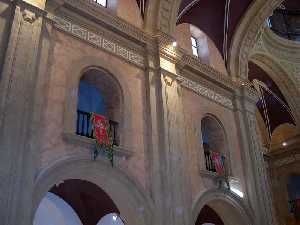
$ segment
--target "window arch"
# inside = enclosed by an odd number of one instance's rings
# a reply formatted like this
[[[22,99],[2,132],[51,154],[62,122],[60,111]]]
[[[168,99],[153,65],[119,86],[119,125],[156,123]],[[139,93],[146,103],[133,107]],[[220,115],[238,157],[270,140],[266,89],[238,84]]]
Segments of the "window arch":
[[[205,163],[207,171],[222,173],[228,173],[228,162],[229,158],[226,154],[227,150],[227,142],[224,129],[222,125],[216,117],[212,115],[208,114],[201,121],[201,125],[202,141],[205,157]]]
[[[113,136],[114,144],[119,146],[120,135],[118,131],[121,121],[122,123],[121,113],[121,105],[122,101],[121,96],[122,96],[121,89],[119,84],[108,72],[98,68],[90,68],[83,74],[79,82],[78,94],[77,111],[76,133],[79,135],[84,136],[91,138],[93,137],[93,131],[92,129],[90,113],[95,113],[101,115],[105,117],[109,120],[110,126]]]

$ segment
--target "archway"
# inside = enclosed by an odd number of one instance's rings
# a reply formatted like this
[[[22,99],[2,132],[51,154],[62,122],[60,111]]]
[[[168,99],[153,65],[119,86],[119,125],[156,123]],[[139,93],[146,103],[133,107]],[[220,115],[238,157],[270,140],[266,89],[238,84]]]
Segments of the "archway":
[[[296,91],[291,84],[289,78],[280,67],[267,56],[264,56],[260,54],[252,55],[253,59],[249,63],[249,73],[248,77],[250,81],[258,81],[275,94],[271,94],[265,91],[262,92],[264,97],[257,102],[257,110],[258,108],[257,118],[258,122],[264,122],[259,124],[260,132],[267,151],[280,147],[285,140],[277,137],[281,136],[286,138],[285,139],[291,138],[297,134],[297,129],[299,130],[297,103],[294,96]],[[288,129],[281,129],[284,124],[289,124],[293,131],[286,132]],[[279,134],[278,131],[283,131],[284,134]],[[290,136],[286,135],[290,133]],[[279,143],[280,139],[282,143]]]
[[[35,190],[33,197],[33,201],[32,220],[33,220],[35,212],[43,198],[49,190],[54,192],[58,195],[67,192],[64,190],[70,187],[76,190],[73,194],[73,196],[82,185],[82,190],[86,190],[86,186],[90,187],[92,183],[92,191],[83,191],[84,197],[90,201],[89,206],[84,208],[100,208],[102,217],[110,213],[115,213],[121,217],[127,224],[138,225],[148,225],[152,224],[153,217],[152,214],[153,208],[151,200],[145,193],[142,187],[117,167],[111,168],[109,164],[100,159],[96,161],[91,161],[89,156],[79,156],[75,158],[65,158],[58,161],[49,167],[41,171],[36,181]],[[104,207],[102,211],[101,207],[102,207],[100,199],[107,199],[103,202],[110,202],[109,207]],[[95,211],[96,216],[94,216],[93,222],[96,221],[95,225],[101,218],[98,212]],[[66,198],[69,202],[73,201],[72,192]],[[73,207],[75,211],[79,209],[80,210],[81,205],[76,205],[77,203]],[[98,201],[94,201],[96,197],[92,194],[99,196]],[[75,185],[73,184],[80,180],[80,185]],[[66,182],[68,180],[66,188],[63,188]],[[54,185],[61,186],[60,190]]]
[[[199,214],[195,225],[224,225],[223,221],[222,220],[216,212],[208,206],[206,204],[201,210]]]
[[[214,189],[216,190],[210,190],[201,194],[199,198],[195,202],[193,206],[193,212],[194,224],[197,225],[204,223],[219,225],[252,225],[254,217],[250,211],[242,202],[238,197],[231,193],[224,190]]]
[[[48,210],[48,218],[54,218],[59,212],[64,219],[69,220],[75,217],[71,215],[70,210],[63,210],[67,207],[60,207],[59,199],[69,205],[69,208],[73,209],[83,225],[96,225],[100,219],[107,215],[112,213],[119,214],[119,210],[115,204],[109,196],[99,187],[93,183],[84,180],[76,179],[69,179],[61,182],[53,186],[46,195],[46,199],[48,204],[55,203],[57,211]],[[40,212],[40,208],[44,206],[45,196],[40,204],[38,209],[36,215]],[[80,225],[80,223],[71,222],[75,225]],[[34,225],[45,225],[42,223],[38,223]],[[64,223],[59,223],[56,225],[64,225]],[[37,217],[35,217],[35,222]]]

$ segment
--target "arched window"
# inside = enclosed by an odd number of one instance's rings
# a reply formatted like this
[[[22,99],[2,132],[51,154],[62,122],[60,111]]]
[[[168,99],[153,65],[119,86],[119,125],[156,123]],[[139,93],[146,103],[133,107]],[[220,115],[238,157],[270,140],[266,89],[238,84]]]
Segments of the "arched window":
[[[190,25],[191,39],[193,55],[200,58],[202,61],[203,62],[207,64],[210,64],[210,53],[209,49],[208,40],[206,34],[196,27],[192,25]]]
[[[108,6],[107,5],[107,0],[94,0],[94,2],[104,7]]]
[[[205,158],[206,169],[212,172],[223,173],[228,172],[226,166],[226,158],[225,154],[227,146],[226,141],[224,129],[220,123],[216,118],[211,115],[207,115],[202,119],[201,124],[202,139]]]
[[[113,137],[113,141],[115,145],[119,145],[119,139],[120,139],[118,131],[119,125],[121,121],[121,106],[120,108],[121,100],[121,93],[120,88],[116,80],[113,79],[112,76],[105,71],[98,69],[91,69],[84,73],[80,80],[78,92],[77,117],[76,133],[79,135],[84,136],[89,138],[93,138],[93,133],[91,121],[91,113],[95,113],[101,115],[105,117],[109,120],[110,127]]]

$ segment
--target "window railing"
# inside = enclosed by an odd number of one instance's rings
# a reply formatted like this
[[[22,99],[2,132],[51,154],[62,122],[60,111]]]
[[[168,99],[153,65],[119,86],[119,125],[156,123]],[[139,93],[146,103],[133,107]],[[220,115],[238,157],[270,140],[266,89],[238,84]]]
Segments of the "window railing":
[[[213,151],[209,151],[205,150],[204,152],[205,158],[205,162],[206,168],[208,171],[216,173],[217,171],[216,167],[216,163],[214,159],[213,158]],[[225,173],[226,168],[225,165],[224,161],[225,163],[225,157],[221,155],[221,156],[223,159],[222,163],[221,167],[222,165],[222,169]]]
[[[82,136],[94,139],[92,122],[91,119],[91,113],[82,111],[81,110],[77,110],[77,117],[76,130],[76,134]],[[119,146],[118,137],[118,127],[119,123],[115,121],[109,120],[110,130],[112,135],[113,143],[114,145]]]

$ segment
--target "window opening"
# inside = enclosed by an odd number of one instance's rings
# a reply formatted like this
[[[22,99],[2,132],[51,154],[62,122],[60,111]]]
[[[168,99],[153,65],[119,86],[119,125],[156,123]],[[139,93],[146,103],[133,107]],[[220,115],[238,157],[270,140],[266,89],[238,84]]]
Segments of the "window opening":
[[[104,7],[108,6],[107,5],[107,0],[94,0],[94,2]]]
[[[191,37],[192,47],[192,51],[194,56],[198,57],[198,45],[197,40],[193,37]]]

